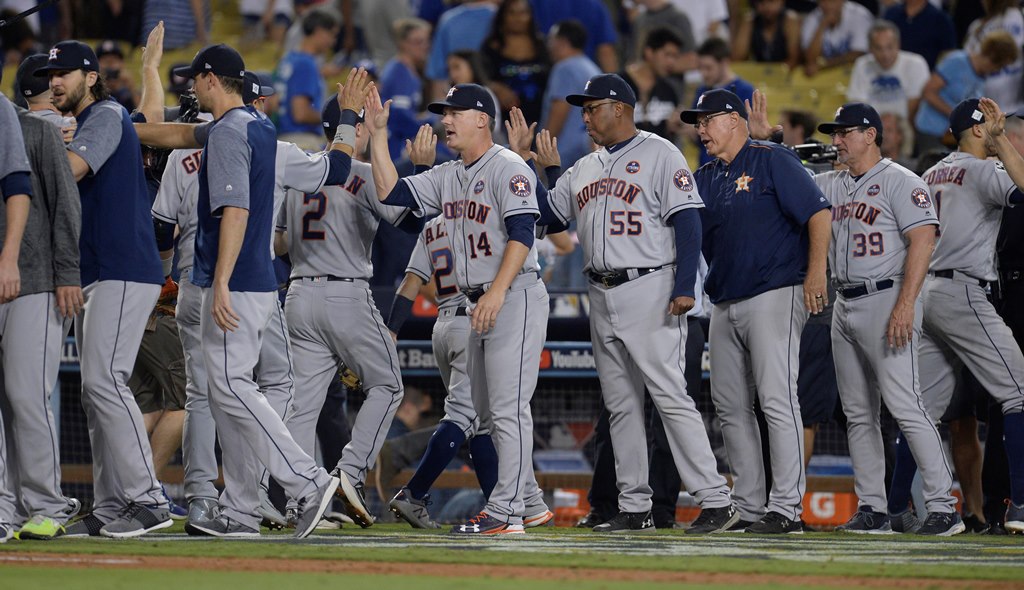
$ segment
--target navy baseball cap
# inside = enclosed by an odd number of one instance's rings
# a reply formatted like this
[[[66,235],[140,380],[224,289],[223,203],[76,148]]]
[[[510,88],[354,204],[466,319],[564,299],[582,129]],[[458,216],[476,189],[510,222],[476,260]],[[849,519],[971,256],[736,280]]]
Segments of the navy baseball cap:
[[[259,98],[271,96],[276,93],[275,89],[267,75],[263,75],[248,71],[245,71],[243,77],[243,90],[242,95],[244,104],[250,104]]]
[[[335,93],[326,99],[321,112],[321,123],[326,136],[329,140],[333,139],[340,121],[341,111],[337,98],[339,96]],[[364,111],[358,112],[357,122],[361,123],[364,122]]]
[[[205,47],[196,54],[190,66],[175,68],[172,74],[186,78],[193,78],[200,73],[212,73],[216,75],[237,78],[244,78],[245,65],[242,57],[236,50],[224,44],[218,44]]]
[[[451,88],[443,101],[433,102],[428,105],[427,110],[432,113],[443,115],[445,107],[476,110],[483,112],[492,117],[496,117],[496,110],[493,98],[487,89],[477,84],[460,84]]]
[[[49,90],[49,83],[48,79],[35,76],[35,71],[46,65],[48,61],[48,55],[40,53],[28,56],[22,61],[17,70],[15,84],[18,93],[26,97],[32,97],[44,93]]]
[[[70,71],[78,69],[89,71],[98,72],[98,60],[93,49],[84,43],[72,40],[58,42],[49,51],[46,65],[36,70],[34,75],[40,77],[47,77],[51,71]]]
[[[713,89],[703,93],[698,99],[695,108],[682,111],[680,118],[685,124],[696,124],[700,116],[724,112],[736,112],[744,119],[748,119],[748,114],[742,100],[734,93],[725,89]]]
[[[183,94],[189,91],[192,87],[192,79],[175,73],[175,71],[184,68],[188,68],[190,64],[180,63],[176,63],[171,66],[168,71],[169,80],[170,84],[167,88],[167,92],[177,95]]]
[[[121,48],[117,42],[113,40],[105,40],[96,46],[95,53],[98,58],[108,55],[115,55],[123,59],[124,55]]]
[[[881,134],[883,127],[879,113],[870,105],[863,103],[846,103],[835,112],[835,121],[820,124],[817,129],[821,133],[829,135],[838,129],[844,129],[857,127],[874,128]]]
[[[616,74],[599,74],[589,79],[582,94],[573,94],[566,96],[565,100],[572,105],[582,107],[586,102],[595,100],[610,99],[624,103],[635,108],[636,100],[635,93],[626,81]]]
[[[976,98],[971,98],[960,102],[951,112],[949,118],[949,126],[954,137],[958,138],[962,132],[978,124],[984,123],[985,119],[983,114],[979,107],[980,101]]]

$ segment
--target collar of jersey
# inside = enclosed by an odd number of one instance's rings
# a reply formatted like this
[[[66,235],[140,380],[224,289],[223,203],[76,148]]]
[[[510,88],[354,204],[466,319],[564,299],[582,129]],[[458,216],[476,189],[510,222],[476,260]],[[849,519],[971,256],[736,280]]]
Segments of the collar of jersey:
[[[609,153],[613,153],[621,149],[630,143],[639,136],[639,132],[637,134],[623,141],[607,147],[606,149]]]
[[[493,149],[502,147],[497,144],[494,144],[478,158],[472,162],[467,164],[463,160],[463,165],[464,169],[468,171],[472,167],[482,160],[483,160]]]

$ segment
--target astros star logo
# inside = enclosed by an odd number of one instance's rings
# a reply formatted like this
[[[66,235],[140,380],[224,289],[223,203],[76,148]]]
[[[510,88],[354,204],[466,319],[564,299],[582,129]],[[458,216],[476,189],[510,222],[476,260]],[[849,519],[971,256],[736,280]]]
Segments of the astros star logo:
[[[736,191],[741,191],[750,192],[750,188],[749,184],[754,178],[749,176],[744,172],[742,176],[736,179],[735,183],[736,185]]]
[[[50,49],[48,59],[51,60],[56,60],[61,49],[54,47]]]

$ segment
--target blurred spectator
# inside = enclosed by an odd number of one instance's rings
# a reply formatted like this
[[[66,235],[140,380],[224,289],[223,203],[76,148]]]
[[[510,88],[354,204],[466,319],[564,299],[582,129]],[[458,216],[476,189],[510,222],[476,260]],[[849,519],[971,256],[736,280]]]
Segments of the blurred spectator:
[[[563,169],[568,169],[581,157],[592,150],[592,144],[583,121],[581,110],[568,104],[564,99],[567,95],[581,92],[590,78],[600,73],[600,68],[582,51],[586,44],[587,33],[580,21],[569,20],[555,25],[548,36],[548,49],[554,63],[545,95],[540,127],[548,129],[557,139],[557,145]]]
[[[239,12],[242,18],[244,31],[243,44],[254,44],[264,40],[279,44],[283,41],[285,35],[292,22],[293,9],[291,0],[239,0]]]
[[[729,12],[726,0],[671,0],[674,6],[689,17],[695,42],[698,47],[710,38],[728,38],[729,30],[726,22],[729,18]]]
[[[957,44],[953,23],[948,14],[933,5],[927,0],[907,0],[898,5],[888,8],[884,14],[884,18],[895,23],[901,32],[901,49],[915,53],[924,57],[930,69],[934,69],[941,54],[956,48]]]
[[[949,128],[948,117],[953,108],[963,100],[982,96],[985,77],[1016,61],[1019,55],[1019,48],[1011,36],[1002,30],[985,36],[978,50],[971,52],[960,50],[950,52],[939,64],[922,92],[922,103],[914,120],[917,133],[915,152],[919,154],[929,150],[942,147],[942,139]]]
[[[151,31],[160,21],[164,21],[165,31],[163,47],[166,51],[181,48],[194,44],[201,46],[209,44],[208,36],[210,17],[210,8],[208,0],[144,0],[143,21],[140,35],[136,45],[144,45]],[[110,38],[117,38],[117,35],[105,35]]]
[[[325,55],[332,47],[340,29],[337,17],[330,11],[318,8],[308,11],[302,18],[303,38],[298,49],[287,53],[279,64],[275,74],[277,92],[281,97],[278,126],[282,140],[293,142],[305,149],[318,149],[322,142],[322,135],[320,114],[326,92],[326,84],[319,67],[317,57]]]
[[[528,123],[539,122],[542,108],[543,95],[551,65],[543,37],[538,34],[529,0],[502,0],[492,23],[491,30],[481,49],[490,81],[489,87],[498,98],[499,110],[504,113],[517,106],[522,110]]]
[[[111,96],[113,98],[130,112],[134,111],[139,100],[139,95],[130,74],[125,68],[124,55],[118,43],[112,40],[105,40],[95,47],[95,51],[99,64],[100,72]]]
[[[452,52],[447,59],[448,72],[451,86],[470,83],[479,85],[487,88],[495,105],[499,104],[497,97],[489,88],[489,80],[483,64],[483,59],[479,52],[465,49]],[[497,112],[493,133],[495,143],[505,143],[503,119],[502,112]],[[438,145],[439,152],[443,146]]]
[[[4,27],[0,29],[0,48],[3,52],[0,56],[0,65],[7,63],[19,63],[27,56],[43,49],[38,46],[36,33],[31,25],[29,20],[25,19]],[[0,12],[0,19],[9,19],[22,11],[4,7]]]
[[[430,24],[416,17],[395,21],[392,34],[398,48],[398,54],[386,64],[382,71],[380,85],[381,100],[392,100],[388,125],[389,136],[388,143],[392,159],[397,161],[402,155],[406,139],[414,138],[419,127],[434,120],[433,116],[420,114],[423,109],[423,82],[421,73],[430,51]]]
[[[370,57],[377,65],[381,67],[397,54],[397,47],[392,35],[393,23],[399,20],[413,16],[409,0],[375,0],[367,2],[360,2],[359,7],[365,43]],[[428,21],[433,26],[434,22]]]
[[[390,439],[402,436],[418,429],[426,424],[421,424],[425,414],[431,411],[432,403],[431,396],[419,388],[412,386],[406,386],[404,395],[394,417],[386,438]],[[423,22],[429,27],[429,23]]]
[[[448,0],[418,0],[418,9],[416,9],[416,16],[430,23],[435,29],[442,15],[456,3]]]
[[[191,65],[187,63],[173,63],[168,70],[168,84],[166,92],[173,97],[177,97],[191,90],[193,83],[193,79],[174,74],[174,69]]]
[[[442,97],[448,91],[447,81],[446,58],[453,51],[460,49],[479,50],[490,29],[491,23],[497,9],[497,0],[470,1],[444,13],[438,21],[426,67],[426,78],[431,81],[430,99]]]
[[[531,0],[534,12],[534,16],[540,31],[550,33],[551,28],[558,23],[571,19],[576,19],[582,24],[587,34],[587,40],[583,52],[605,72],[618,72],[619,66],[616,45],[618,38],[608,8],[602,0]]]
[[[732,57],[734,61],[779,62],[786,63],[791,69],[800,63],[800,19],[796,12],[787,9],[784,0],[751,0],[752,9],[743,20],[734,41]]]
[[[638,0],[637,4],[645,9],[635,11],[632,22],[632,42],[627,45],[627,60],[631,63],[641,59],[643,55],[643,46],[650,31],[656,28],[667,28],[677,35],[681,41],[680,50],[681,54],[677,64],[677,69],[673,74],[680,74],[686,71],[696,68],[696,44],[691,23],[687,15],[674,6],[669,0]]]
[[[912,133],[908,133],[909,129],[907,120],[897,113],[891,112],[884,112],[880,115],[883,128],[882,137],[881,154],[883,158],[889,158],[909,169],[913,169],[914,163],[910,159],[913,148]]]
[[[817,126],[817,119],[813,114],[807,111],[799,110],[786,110],[781,112],[781,124],[783,131],[782,142],[789,147],[806,143],[812,138]]]
[[[747,101],[752,99],[754,88],[750,83],[742,79],[731,70],[731,52],[727,42],[719,38],[712,38],[705,41],[698,50],[698,66],[703,83],[696,91],[693,101],[694,109],[702,94],[710,90],[724,88],[734,93],[742,100]],[[699,166],[713,160],[704,147],[697,139],[697,133],[694,127],[688,125],[683,127],[687,137],[696,144],[700,157]]]
[[[673,86],[667,79],[674,70],[680,55],[682,41],[675,33],[665,27],[649,31],[642,51],[642,60],[628,65],[622,75],[623,79],[633,88],[638,100],[633,113],[637,129],[654,133],[676,144],[681,126],[677,104],[681,101]]]
[[[891,21],[877,20],[869,34],[869,53],[857,59],[854,65],[847,91],[848,102],[862,102],[870,104],[880,113],[895,113],[911,121],[916,114],[922,91],[930,76],[928,65],[923,57],[911,52],[900,50],[900,31]]]
[[[1019,0],[982,0],[981,4],[986,9],[986,15],[970,24],[963,46],[967,52],[977,51],[983,38],[990,33],[1002,30],[1011,36],[1018,48],[1024,46],[1024,15],[1021,11]],[[996,101],[1003,112],[1012,113],[1024,107],[1021,95],[1022,74],[1024,74],[1024,61],[1019,54],[1017,59],[1011,64],[987,77],[984,84],[984,95]]]
[[[804,68],[807,75],[812,76],[820,70],[852,63],[868,49],[868,34],[873,22],[873,14],[861,5],[847,0],[819,0],[819,7],[810,13],[803,22],[801,36],[801,46],[804,53]]]

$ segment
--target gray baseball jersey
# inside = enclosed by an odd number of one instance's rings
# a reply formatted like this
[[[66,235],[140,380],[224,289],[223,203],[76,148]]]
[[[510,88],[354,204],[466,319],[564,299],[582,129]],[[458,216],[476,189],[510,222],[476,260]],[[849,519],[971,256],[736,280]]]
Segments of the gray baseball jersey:
[[[612,152],[605,147],[583,157],[561,177],[548,197],[551,208],[564,224],[575,218],[586,270],[598,273],[627,272],[639,268],[664,268],[613,287],[590,283],[591,330],[597,367],[605,404],[611,414],[610,430],[616,461],[620,511],[633,513],[649,511],[652,507],[643,403],[645,385],[661,415],[680,476],[703,508],[721,508],[732,504],[726,479],[720,475],[702,419],[691,394],[685,392],[684,355],[687,324],[685,317],[663,313],[672,298],[676,256],[674,230],[669,221],[672,215],[686,209],[704,207],[683,154],[667,140],[642,130],[634,139]]]
[[[536,175],[516,153],[495,144],[467,169],[462,160],[453,160],[401,181],[408,184],[420,210],[428,217],[441,213],[454,255],[456,284],[462,289],[476,288],[493,281],[501,264],[508,238],[505,222],[506,217],[522,214],[539,215],[534,186]],[[532,247],[520,272],[538,271],[536,249]]]
[[[5,130],[0,135],[0,181],[15,172],[31,172],[31,167],[25,149],[24,139],[15,109],[6,97],[0,94],[0,129]]]
[[[939,223],[928,188],[923,181],[909,170],[887,159],[883,159],[856,182],[847,171],[828,172],[815,176],[815,181],[831,204],[833,234],[829,252],[829,262],[835,278],[839,284],[846,286],[899,277],[903,275],[907,246],[904,236],[907,231],[922,225]]]
[[[900,292],[909,243],[904,234],[917,227],[939,224],[926,184],[912,172],[884,158],[856,181],[846,171],[823,173],[814,179],[832,205],[832,239],[829,256],[834,278],[843,287],[869,284],[868,293],[858,297],[839,296],[833,310],[832,343],[841,401],[848,420],[848,438],[854,470],[855,488],[860,504],[882,513],[887,511],[883,443],[878,421],[879,401],[883,401],[906,436],[922,474],[923,490],[929,512],[951,512],[956,506],[951,493],[952,477],[942,449],[941,439],[921,402],[918,369],[921,320],[921,299],[917,300],[914,317],[914,336],[906,346],[896,349],[889,347],[886,336],[890,315]],[[876,282],[892,279],[892,286],[877,291]]]
[[[668,220],[674,213],[689,208],[699,208],[703,205],[687,163],[680,151],[668,141],[652,133],[641,131],[631,143],[613,152],[602,148],[582,158],[562,176],[548,197],[552,209],[566,225],[572,219],[577,219],[577,234],[584,253],[585,270],[601,273],[632,268],[653,268],[674,263],[676,259],[674,231]]]
[[[410,257],[406,272],[415,274],[425,282],[434,281],[436,289],[436,303],[439,311],[465,306],[467,300],[455,283],[453,275],[454,263],[452,251],[442,218],[438,217],[428,222],[420,234]]]
[[[994,281],[997,277],[995,246],[1004,207],[1013,206],[1008,199],[1017,188],[1000,161],[983,159],[961,152],[954,152],[926,172],[922,177],[931,189],[940,223],[940,232],[930,266],[931,270],[957,270],[979,280]]]
[[[173,150],[169,156],[151,212],[154,218],[165,223],[178,225],[179,234],[177,247],[178,253],[177,268],[179,272],[192,266],[194,258],[194,246],[196,230],[198,221],[195,209],[198,201],[198,171],[203,150],[180,150]]]

